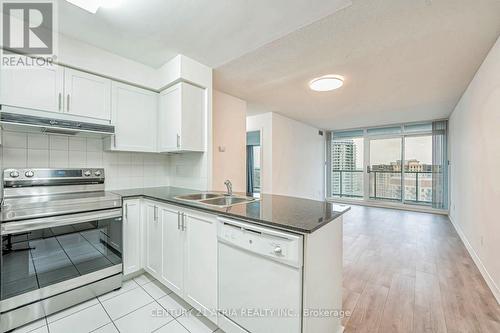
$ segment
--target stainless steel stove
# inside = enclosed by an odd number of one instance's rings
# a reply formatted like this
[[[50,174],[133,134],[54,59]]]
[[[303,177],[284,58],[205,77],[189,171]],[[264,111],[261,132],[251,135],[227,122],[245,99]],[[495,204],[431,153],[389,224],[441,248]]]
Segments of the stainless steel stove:
[[[105,174],[102,168],[86,168],[84,169],[6,169],[3,173],[3,198],[1,208],[1,229],[0,312],[1,318],[0,327],[2,333],[97,296],[121,287],[122,279],[122,219],[121,196],[104,191]]]

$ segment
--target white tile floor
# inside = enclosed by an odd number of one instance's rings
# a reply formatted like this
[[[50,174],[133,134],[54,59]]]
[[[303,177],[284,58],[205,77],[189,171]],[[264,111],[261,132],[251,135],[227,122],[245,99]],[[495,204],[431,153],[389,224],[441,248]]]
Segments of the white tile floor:
[[[149,275],[144,274],[131,280],[125,281],[121,289],[88,301],[17,329],[13,332],[20,333],[87,333],[91,332],[100,333],[148,333],[152,332],[163,333],[206,333],[211,332],[224,333],[204,317],[198,315],[194,309]]]

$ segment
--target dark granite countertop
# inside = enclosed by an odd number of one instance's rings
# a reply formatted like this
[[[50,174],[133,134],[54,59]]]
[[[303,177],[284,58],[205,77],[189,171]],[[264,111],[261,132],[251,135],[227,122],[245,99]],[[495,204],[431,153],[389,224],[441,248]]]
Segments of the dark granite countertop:
[[[124,190],[118,190],[110,191],[122,196],[124,198],[139,197],[143,197],[168,203],[172,203],[181,206],[232,218],[256,223],[294,232],[303,233],[311,233],[337,218],[350,209],[350,206],[341,206],[325,201],[319,201],[276,195],[262,194],[259,200],[251,202],[247,204],[238,204],[231,207],[222,208],[204,205],[196,202],[191,202],[175,199],[176,196],[197,193],[201,193],[201,191],[172,187],[156,187],[152,188],[144,188]]]

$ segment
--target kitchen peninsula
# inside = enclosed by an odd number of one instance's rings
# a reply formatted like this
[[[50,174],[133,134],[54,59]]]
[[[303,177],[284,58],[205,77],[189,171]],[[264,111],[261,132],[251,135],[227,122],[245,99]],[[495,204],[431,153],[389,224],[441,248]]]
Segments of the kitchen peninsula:
[[[342,215],[349,210],[348,206],[335,205],[325,201],[319,201],[275,195],[261,194],[259,198],[249,198],[237,193],[234,198],[248,198],[247,202],[234,204],[230,206],[206,204],[204,198],[228,197],[223,193],[212,192],[204,195],[200,191],[170,187],[158,187],[113,191],[123,197],[124,221],[124,274],[131,275],[146,271],[227,332],[257,332],[266,327],[275,327],[276,332],[341,332],[340,312],[342,308]]]

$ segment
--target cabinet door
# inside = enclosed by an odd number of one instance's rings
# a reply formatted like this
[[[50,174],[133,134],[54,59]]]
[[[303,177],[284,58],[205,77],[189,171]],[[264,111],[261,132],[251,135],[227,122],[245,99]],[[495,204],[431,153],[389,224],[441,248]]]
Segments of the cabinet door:
[[[141,227],[140,200],[136,199],[124,201],[123,208],[123,263],[124,274],[127,275],[138,271],[142,268],[141,265]]]
[[[120,83],[112,82],[112,122],[115,126],[115,135],[112,150],[147,152],[157,152],[157,114],[158,94],[147,90]]]
[[[146,231],[146,235],[145,240],[146,244],[145,265],[146,270],[157,279],[159,279],[161,275],[162,253],[162,228],[159,217],[159,210],[157,205],[147,202],[144,205],[145,210],[144,214]]]
[[[181,138],[182,95],[182,90],[181,88],[182,82],[175,85],[160,93],[159,118],[158,127],[159,125],[159,148],[161,152],[175,151],[180,150]]]
[[[111,120],[111,80],[106,78],[67,68],[66,67],[64,85],[65,96],[64,111],[69,113],[75,115],[104,120]]]
[[[206,103],[205,94],[205,89],[200,88],[186,83],[181,83],[182,87],[182,120],[180,144],[182,150],[191,151],[205,151],[205,107]]]
[[[161,281],[169,288],[177,294],[182,296],[183,290],[183,282],[184,276],[183,272],[184,266],[184,232],[182,231],[179,211],[177,210],[166,207],[161,207],[160,212],[163,231],[162,246],[162,253],[163,257]]]
[[[204,310],[209,311],[217,308],[217,231],[216,218],[198,214],[186,213],[185,218],[185,232],[186,236],[185,249],[185,276],[184,297],[187,302],[200,311]],[[215,317],[208,317],[213,320]]]
[[[0,84],[0,103],[6,105],[24,108],[56,112],[62,111],[64,72],[63,68],[56,65],[45,68],[36,68],[16,69],[2,68],[0,75],[1,79]]]

